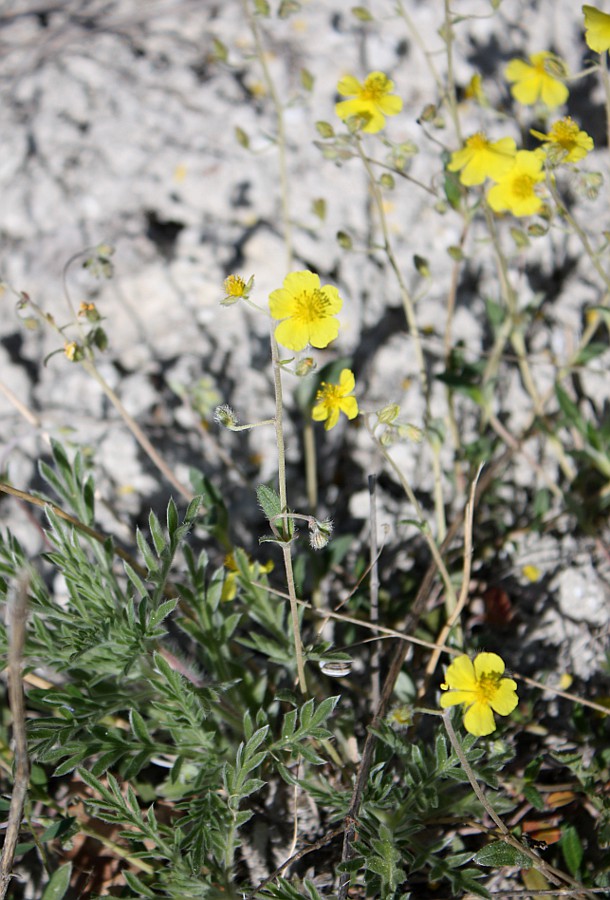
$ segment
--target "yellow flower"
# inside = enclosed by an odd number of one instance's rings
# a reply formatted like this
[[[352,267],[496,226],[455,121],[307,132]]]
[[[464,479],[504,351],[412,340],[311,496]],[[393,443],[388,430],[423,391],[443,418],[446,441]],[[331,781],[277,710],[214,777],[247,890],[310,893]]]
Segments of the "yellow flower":
[[[516,682],[509,678],[502,677],[505,669],[504,661],[496,653],[482,652],[475,657],[474,662],[465,654],[458,656],[448,667],[445,677],[446,683],[441,684],[441,689],[448,692],[441,695],[440,704],[442,708],[461,704],[465,707],[464,726],[469,733],[478,736],[490,735],[496,728],[493,712],[503,715],[509,715],[517,706]]]
[[[464,98],[468,100],[473,100],[483,106],[489,105],[482,85],[482,78],[479,73],[475,73],[467,84],[464,89]]]
[[[569,92],[566,86],[552,72],[561,71],[563,64],[555,55],[547,51],[543,51],[529,56],[530,64],[518,59],[514,59],[509,62],[505,70],[505,75],[508,81],[515,83],[511,89],[514,98],[520,103],[527,105],[533,105],[540,101],[550,108],[554,108],[566,102]]]
[[[270,310],[272,317],[281,321],[275,330],[275,337],[279,343],[293,351],[301,351],[309,344],[319,349],[327,347],[338,335],[339,323],[335,316],[342,306],[342,301],[336,288],[330,285],[320,286],[319,276],[309,271],[301,271],[288,274],[284,281],[283,288],[273,291],[270,295]]]
[[[542,204],[542,199],[535,193],[535,186],[546,178],[542,170],[543,151],[518,151],[515,157],[512,168],[487,192],[487,201],[494,212],[509,211],[516,216],[523,216],[532,215],[540,211]]]
[[[602,53],[610,49],[610,15],[599,10],[591,6],[586,5],[582,7],[585,20],[585,40],[590,49],[598,53]]]
[[[225,295],[221,301],[221,305],[226,306],[232,305],[241,299],[247,299],[254,283],[254,275],[247,282],[240,276],[231,274],[224,280],[224,287]]]
[[[344,369],[340,372],[339,384],[331,384],[322,382],[316,396],[316,404],[312,411],[312,418],[316,421],[325,421],[325,430],[329,430],[337,424],[340,412],[344,413],[350,420],[355,418],[359,412],[356,397],[348,396],[354,390],[355,380],[352,370]]]
[[[461,170],[460,180],[462,184],[469,186],[481,184],[487,177],[497,180],[511,168],[516,151],[515,141],[511,138],[503,138],[498,141],[491,143],[483,132],[478,132],[465,140],[465,145],[462,149],[452,153],[448,169],[453,172]]]
[[[532,129],[530,133],[548,145],[544,148],[551,163],[558,164],[564,162],[576,162],[583,159],[594,147],[593,140],[585,131],[581,131],[576,123],[568,116],[559,120],[552,125],[548,135]]]
[[[369,133],[379,132],[385,125],[385,116],[395,115],[401,111],[403,103],[400,97],[391,94],[395,84],[385,74],[379,71],[375,71],[370,73],[362,84],[354,76],[347,76],[338,81],[337,90],[340,95],[356,98],[337,103],[335,107],[336,114],[343,120],[356,116],[361,117],[365,123],[362,130]]]
[[[67,359],[71,361],[76,362],[83,359],[84,355],[82,349],[80,345],[74,341],[66,342],[64,346],[64,352]]]
[[[221,601],[230,601],[236,598],[237,593],[239,572],[235,558],[232,552],[225,556],[224,565],[226,573],[221,593]],[[266,574],[273,570],[274,566],[272,561],[262,564],[252,560],[248,556],[248,571],[252,581],[258,581],[262,575]]]

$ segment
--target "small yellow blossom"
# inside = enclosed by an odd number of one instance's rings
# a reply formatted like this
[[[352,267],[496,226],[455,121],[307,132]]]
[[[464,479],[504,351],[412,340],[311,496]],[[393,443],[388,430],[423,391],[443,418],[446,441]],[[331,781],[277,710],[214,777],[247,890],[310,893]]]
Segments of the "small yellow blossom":
[[[224,280],[224,287],[225,295],[221,301],[222,306],[229,306],[241,299],[247,299],[254,283],[253,275],[247,282],[240,276],[231,274]]]
[[[559,120],[552,125],[548,135],[531,129],[531,134],[543,141],[548,146],[544,148],[551,163],[570,162],[576,162],[582,160],[594,147],[593,139],[584,131],[580,131],[579,126],[568,116]]]
[[[336,288],[330,285],[320,286],[319,276],[309,271],[291,272],[284,280],[283,287],[272,292],[269,299],[271,316],[281,321],[275,329],[275,337],[280,344],[293,351],[302,351],[308,344],[320,349],[327,347],[338,335],[339,323],[335,316],[342,307],[342,301]]]
[[[316,403],[312,411],[312,418],[316,421],[325,421],[325,430],[329,430],[337,424],[340,412],[344,413],[350,420],[355,418],[359,413],[356,397],[348,396],[354,390],[355,380],[353,372],[344,368],[340,374],[339,384],[331,384],[322,382],[316,396]]]
[[[540,580],[542,574],[540,570],[537,566],[530,564],[523,566],[521,571],[523,576],[531,583],[535,583]]]
[[[597,53],[601,53],[610,50],[610,14],[605,13],[592,6],[585,5],[582,8],[584,14],[585,24],[585,40],[590,49]]]
[[[221,593],[221,601],[230,601],[236,598],[237,593],[239,572],[233,552],[225,555],[224,564],[226,573]],[[249,558],[248,565],[248,571],[252,581],[258,581],[262,575],[269,573],[273,570],[274,566],[272,561],[262,564]]]
[[[336,114],[344,121],[351,117],[361,117],[365,123],[362,130],[369,133],[377,133],[385,127],[385,116],[393,116],[400,112],[403,104],[401,98],[391,94],[394,88],[394,83],[383,72],[375,71],[367,75],[366,80],[362,83],[352,76],[346,76],[339,81],[337,87],[338,92],[341,96],[354,97],[354,99],[338,102],[335,107]]]
[[[511,90],[514,98],[520,103],[527,105],[533,105],[540,101],[550,108],[559,106],[566,102],[569,92],[564,83],[552,74],[555,69],[560,70],[563,64],[555,55],[547,51],[531,54],[529,64],[519,59],[512,59],[505,68],[505,75],[508,81],[513,83]]]
[[[503,138],[493,143],[489,141],[483,132],[478,132],[467,139],[463,148],[452,153],[448,169],[453,172],[461,170],[460,180],[466,187],[481,184],[488,177],[497,181],[511,168],[516,152],[516,144],[512,138]]]
[[[465,99],[473,100],[483,106],[487,106],[488,102],[482,84],[482,78],[479,73],[475,73],[467,84],[464,89],[464,95]]]
[[[475,657],[474,662],[465,654],[458,656],[448,667],[441,689],[447,692],[441,696],[440,703],[442,708],[458,705],[464,705],[464,726],[469,733],[478,736],[490,735],[496,728],[494,712],[500,715],[508,715],[517,707],[516,681],[503,676],[505,665],[501,657],[494,653],[482,652]]]
[[[66,342],[64,346],[64,351],[65,355],[69,361],[77,362],[83,358],[83,354],[82,349],[79,344],[74,341]]]
[[[538,183],[544,181],[545,176],[542,170],[543,156],[542,150],[536,151],[517,151],[512,168],[487,192],[487,201],[492,209],[496,212],[507,211],[518,217],[536,214],[542,208],[542,199],[535,193],[535,188]]]

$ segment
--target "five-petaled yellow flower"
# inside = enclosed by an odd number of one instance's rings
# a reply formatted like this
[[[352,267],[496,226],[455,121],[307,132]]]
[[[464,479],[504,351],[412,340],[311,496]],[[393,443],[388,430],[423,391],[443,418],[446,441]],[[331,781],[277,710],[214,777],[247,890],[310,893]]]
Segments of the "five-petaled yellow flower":
[[[590,49],[598,53],[602,53],[610,49],[610,14],[605,13],[592,6],[585,5],[582,8],[585,20],[585,40]]]
[[[478,736],[490,735],[496,728],[494,712],[500,715],[508,715],[517,707],[516,681],[503,676],[505,665],[501,657],[494,653],[482,652],[475,657],[474,662],[465,654],[458,656],[448,667],[441,689],[446,692],[441,695],[440,704],[442,708],[458,705],[464,705],[464,726],[469,733]]]
[[[564,83],[555,76],[554,71],[561,71],[563,64],[555,55],[547,51],[531,54],[529,64],[519,59],[512,59],[505,68],[505,75],[508,81],[514,83],[511,92],[517,101],[525,105],[533,105],[540,101],[550,108],[559,106],[566,102],[569,92]]]
[[[546,178],[542,169],[544,154],[542,149],[535,151],[518,151],[514,159],[512,167],[487,193],[487,201],[492,209],[496,212],[509,211],[517,217],[536,214],[542,208],[542,200],[535,191],[535,186]]]
[[[350,419],[354,419],[359,413],[356,397],[349,396],[355,387],[355,380],[353,372],[348,369],[343,369],[340,374],[339,384],[333,384],[322,382],[316,396],[316,404],[312,410],[312,418],[316,421],[325,421],[325,430],[329,430],[337,424],[341,411]]]
[[[463,185],[470,186],[482,184],[487,177],[498,181],[512,166],[516,151],[515,141],[511,138],[503,138],[493,143],[489,141],[483,132],[478,132],[466,139],[464,148],[452,153],[448,169],[453,172],[461,170],[460,180]]]
[[[574,162],[582,160],[594,147],[593,139],[574,122],[571,117],[567,116],[559,120],[552,125],[548,134],[542,133],[532,129],[530,133],[545,143],[545,150],[551,163]]]
[[[352,76],[347,76],[338,81],[337,90],[340,95],[355,98],[338,102],[335,107],[335,112],[343,121],[351,117],[361,117],[364,122],[362,130],[369,133],[379,132],[385,125],[385,116],[395,115],[401,111],[403,103],[400,97],[391,94],[395,84],[385,74],[379,71],[374,71],[367,75],[366,80],[362,83]]]
[[[271,317],[281,320],[275,330],[275,337],[280,344],[293,351],[301,351],[308,345],[321,349],[327,347],[338,335],[339,323],[335,316],[342,308],[342,301],[336,288],[330,285],[321,286],[319,276],[309,271],[298,271],[286,276],[283,287],[272,292],[269,297]]]

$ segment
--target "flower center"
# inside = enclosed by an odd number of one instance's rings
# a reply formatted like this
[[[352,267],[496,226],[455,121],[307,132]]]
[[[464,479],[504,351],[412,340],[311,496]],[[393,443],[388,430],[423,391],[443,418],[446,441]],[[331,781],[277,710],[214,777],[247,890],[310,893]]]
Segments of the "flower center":
[[[533,178],[526,174],[522,174],[515,177],[512,184],[512,194],[519,199],[526,199],[532,195],[535,182]]]
[[[579,129],[574,123],[564,122],[561,121],[556,123],[551,130],[550,136],[556,144],[557,143],[566,150],[570,150],[574,148]]]
[[[339,405],[342,398],[341,389],[339,385],[334,385],[322,382],[320,390],[318,390],[316,397],[316,401],[323,401],[328,406],[333,407]]]
[[[489,143],[484,133],[482,132],[478,132],[470,137],[467,141],[467,146],[471,149],[475,151],[480,151],[489,148]]]
[[[477,700],[480,702],[488,702],[492,700],[498,689],[502,677],[501,673],[491,672],[481,675],[477,681]]]
[[[327,309],[329,305],[329,300],[324,291],[316,288],[313,292],[303,292],[296,300],[293,317],[307,324],[311,324],[329,315]]]
[[[378,100],[384,96],[388,91],[388,80],[384,75],[378,74],[380,75],[369,75],[365,80],[361,94],[361,99],[365,100],[374,101]]]

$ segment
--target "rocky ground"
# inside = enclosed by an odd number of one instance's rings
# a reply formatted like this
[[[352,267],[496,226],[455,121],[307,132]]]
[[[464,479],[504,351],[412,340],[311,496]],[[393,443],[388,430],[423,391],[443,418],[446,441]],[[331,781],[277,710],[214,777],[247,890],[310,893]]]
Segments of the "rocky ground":
[[[236,510],[235,540],[254,550],[259,520],[253,490],[277,470],[273,431],[261,428],[246,434],[221,433],[212,418],[215,404],[229,401],[244,421],[271,416],[273,408],[266,321],[244,306],[220,307],[223,279],[232,272],[255,277],[255,298],[262,303],[286,276],[273,111],[254,52],[251,30],[238,0],[81,0],[5,0],[0,10],[0,70],[2,150],[0,157],[0,275],[5,283],[0,330],[2,472],[15,488],[41,489],[36,460],[47,455],[50,436],[86,450],[97,476],[99,527],[124,538],[151,506],[162,510],[172,489],[145,456],[95,381],[62,354],[62,339],[49,327],[29,328],[28,310],[15,310],[22,290],[61,326],[70,319],[66,299],[97,303],[110,342],[99,369],[182,482],[196,466],[223,490]],[[364,26],[351,12],[352,0],[309,0],[285,20],[274,15],[260,24],[271,74],[287,106],[286,117],[296,268],[311,268],[339,287],[345,300],[339,343],[318,356],[322,364],[340,355],[351,359],[365,411],[397,401],[408,421],[423,425],[416,364],[392,274],[380,253],[361,253],[371,234],[370,200],[365,175],[356,159],[338,165],[321,154],[315,121],[334,121],[335,84],[345,73],[381,69],[391,74],[406,110],[388,125],[387,137],[419,146],[409,174],[438,192],[442,146],[456,148],[450,128],[427,135],[418,118],[439,97],[424,54],[389,0],[370,4],[376,20]],[[484,530],[477,558],[475,594],[491,585],[504,591],[519,609],[509,634],[502,637],[520,670],[555,679],[563,672],[599,678],[608,648],[609,564],[605,521],[594,534],[575,533],[567,516],[541,536],[522,526],[517,507],[527,507],[541,482],[528,457],[516,454],[504,494],[503,517],[512,504],[514,533],[483,562]],[[586,56],[579,5],[565,0],[504,0],[496,17],[488,0],[469,0],[467,12],[475,17],[456,28],[455,73],[459,86],[482,70],[492,104],[508,97],[501,64],[512,56],[552,48],[577,72]],[[381,578],[392,579],[394,564],[408,571],[419,544],[399,521],[413,515],[392,472],[384,469],[363,428],[341,426],[319,442],[321,508],[344,530],[366,539],[368,512],[367,474],[380,473],[378,522],[389,547]],[[391,234],[406,277],[418,297],[417,311],[431,373],[443,370],[443,319],[453,265],[446,248],[459,243],[461,223],[450,211],[439,215],[428,192],[402,180],[387,205]],[[528,337],[542,391],[553,385],[552,353],[560,357],[576,343],[586,307],[602,299],[575,239],[558,231],[520,271],[518,289],[523,307],[545,293],[545,316]],[[496,291],[491,254],[484,245],[462,272],[453,332],[472,361],[490,348],[484,298]],[[497,386],[497,406],[510,433],[517,434],[527,419],[530,403],[514,366]],[[596,80],[575,82],[568,109],[603,146],[603,110]],[[440,4],[408,0],[403,4],[438,66],[443,67]],[[405,443],[392,452],[425,503],[434,487],[426,446]],[[2,519],[36,555],[43,543],[27,506],[7,497],[0,504]],[[295,506],[303,502],[299,415],[288,384],[288,452]],[[97,279],[77,260],[66,270],[69,259],[102,241],[114,247],[112,280]],[[583,374],[583,389],[601,410],[609,392],[606,353]],[[559,481],[557,459],[535,439],[529,448],[552,480]],[[464,443],[473,439],[473,409],[458,397],[459,426]],[[603,201],[579,200],[582,218],[608,216]],[[433,415],[445,414],[445,389],[433,386]],[[423,279],[412,262],[415,254],[428,260],[432,278]],[[446,503],[457,514],[460,499],[447,479]],[[355,250],[347,253],[336,240],[338,230],[351,235]],[[607,150],[594,153],[592,167],[607,173]],[[534,584],[522,572],[529,563],[542,573]],[[476,130],[479,112],[465,110],[464,122]],[[302,69],[314,76],[311,91],[303,89]],[[315,214],[313,203],[325,200],[325,219]],[[519,138],[515,121],[506,121],[507,132]],[[236,127],[248,136],[249,148],[236,138]]]

